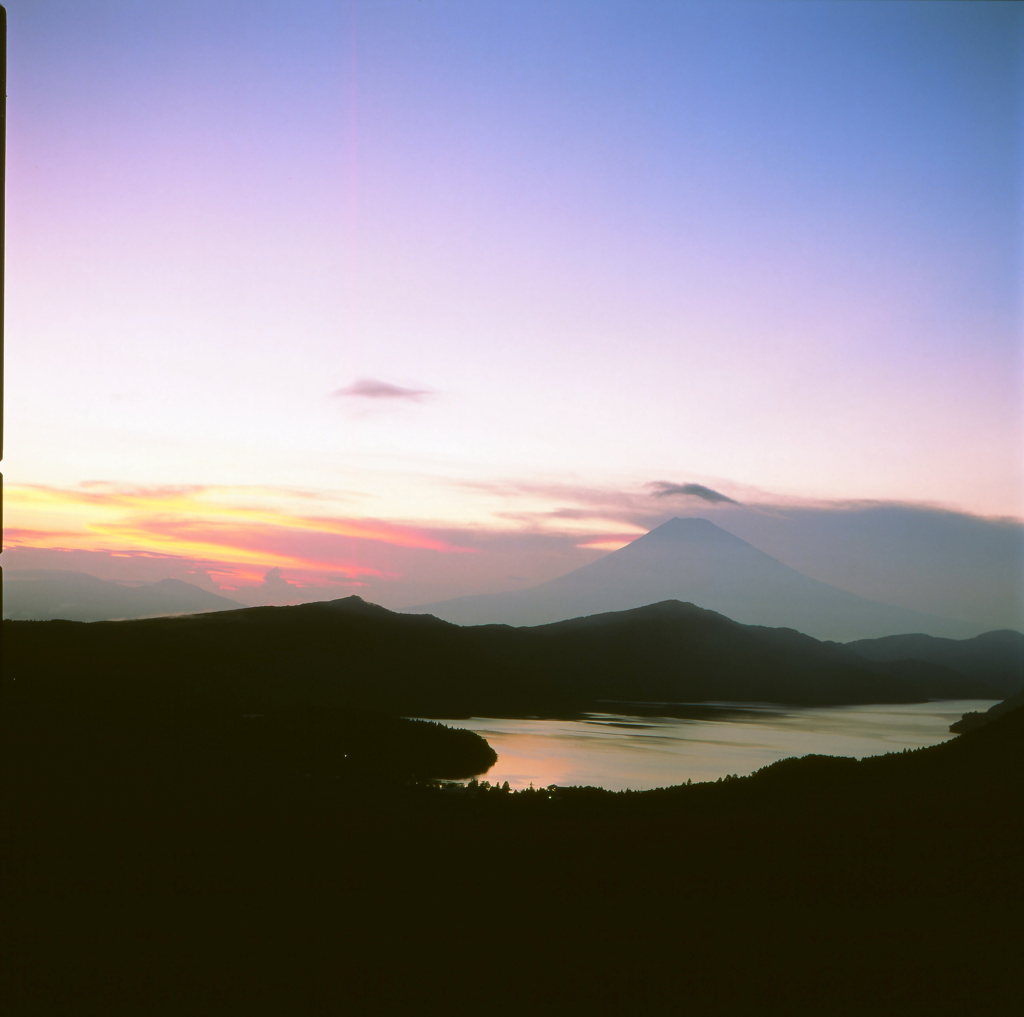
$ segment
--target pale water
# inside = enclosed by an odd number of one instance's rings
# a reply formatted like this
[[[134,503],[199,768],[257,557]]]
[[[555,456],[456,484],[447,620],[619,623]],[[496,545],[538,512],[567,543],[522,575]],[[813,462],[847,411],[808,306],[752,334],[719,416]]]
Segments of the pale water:
[[[498,754],[499,760],[482,778],[494,783],[507,781],[512,788],[583,785],[637,790],[716,779],[730,774],[745,775],[782,758],[816,753],[860,758],[940,743],[952,737],[947,727],[966,712],[987,710],[996,700],[949,700],[924,703],[814,708],[802,708],[764,704],[702,704],[695,712],[707,714],[697,719],[605,713],[587,714],[581,721],[477,718],[441,721],[449,726],[467,728],[484,736]]]

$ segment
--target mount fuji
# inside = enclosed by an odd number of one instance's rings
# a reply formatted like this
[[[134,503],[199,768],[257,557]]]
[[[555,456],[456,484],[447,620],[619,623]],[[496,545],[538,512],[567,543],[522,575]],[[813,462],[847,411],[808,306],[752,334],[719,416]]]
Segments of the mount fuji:
[[[806,576],[703,518],[674,518],[609,555],[560,577],[526,589],[495,594],[469,596],[403,609],[410,613],[428,613],[460,625],[503,623],[513,625],[538,625],[594,614],[625,610],[667,600],[690,602],[745,624],[792,628],[821,639],[844,641],[912,632],[963,639],[979,634],[983,627],[870,600]]]

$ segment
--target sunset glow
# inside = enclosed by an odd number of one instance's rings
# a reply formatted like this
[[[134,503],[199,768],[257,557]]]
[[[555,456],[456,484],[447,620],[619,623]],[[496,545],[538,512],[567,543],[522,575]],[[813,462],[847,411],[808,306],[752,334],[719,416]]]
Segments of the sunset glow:
[[[577,546],[586,549],[610,552],[618,550],[627,545],[633,537],[626,539],[615,539],[591,541]]]
[[[772,551],[801,548],[783,522],[814,511],[853,519],[852,503],[914,510],[917,519],[983,520],[993,533],[1024,522],[1024,357],[1020,343],[1019,4],[631,2],[469,3],[446,0],[109,5],[98,0],[11,0],[9,11],[6,366],[6,567],[150,568],[157,559],[256,584],[273,568],[295,585],[360,583],[390,604],[521,587],[586,564],[674,515],[712,514],[757,529],[759,513],[776,513]],[[834,580],[840,570],[823,555],[810,564]]]
[[[410,528],[380,523],[294,515],[265,508],[249,507],[236,503],[249,492],[234,492],[235,504],[230,503],[232,493],[221,489],[117,489],[111,485],[87,484],[71,491],[35,486],[7,488],[7,546],[85,550],[106,549],[111,554],[125,556],[156,551],[183,559],[210,558],[224,564],[251,567],[247,570],[231,569],[238,578],[259,579],[267,567],[287,568],[296,578],[314,579],[327,573],[353,577],[382,574],[379,569],[351,560],[354,542],[381,542],[398,547],[458,554],[469,551]]]

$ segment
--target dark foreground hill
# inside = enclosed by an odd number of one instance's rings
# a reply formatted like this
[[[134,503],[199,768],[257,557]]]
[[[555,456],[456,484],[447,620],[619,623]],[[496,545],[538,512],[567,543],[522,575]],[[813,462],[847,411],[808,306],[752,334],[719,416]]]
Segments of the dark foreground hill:
[[[156,713],[198,709],[234,715],[300,707],[352,708],[413,717],[520,716],[573,716],[617,700],[676,704],[722,700],[818,705],[920,701],[930,698],[999,698],[999,690],[983,679],[924,661],[871,661],[840,645],[823,643],[791,630],[745,626],[709,611],[672,601],[633,610],[525,629],[496,626],[462,628],[428,616],[400,615],[352,597],[327,603],[246,609],[198,616],[84,624],[58,621],[4,623],[4,661],[14,694],[28,702],[67,710],[108,708]]]
[[[582,788],[510,793],[491,788],[443,789],[409,779],[483,769],[489,749],[467,733],[382,715],[579,711],[601,699],[780,699],[791,702],[896,701],[935,693],[982,695],[977,679],[928,663],[876,663],[789,630],[758,629],[678,602],[521,631],[500,626],[465,630],[429,617],[403,617],[353,598],[335,603],[117,623],[13,622],[4,624],[5,1012],[13,1014],[453,1014],[483,1009],[496,1014],[747,1013],[999,1013],[1020,952],[1024,715],[1019,709],[935,749],[864,761],[812,757],[782,762],[748,778],[633,794]]]
[[[1000,702],[995,704],[986,711],[981,713],[974,711],[966,713],[958,720],[951,724],[949,730],[958,734],[974,730],[988,724],[1003,715],[1024,706],[1024,690]]]
[[[862,761],[821,757],[782,761],[749,777],[634,794],[580,788],[511,793],[492,788],[446,790],[361,770],[304,768],[272,738],[255,745],[212,753],[201,711],[175,718],[179,732],[196,731],[154,751],[154,727],[139,729],[135,704],[120,710],[111,692],[100,738],[75,711],[5,705],[6,879],[5,1013],[19,1014],[417,1014],[824,1013],[1014,1013],[1017,1002],[1024,839],[1024,710],[1016,710],[939,747]]]

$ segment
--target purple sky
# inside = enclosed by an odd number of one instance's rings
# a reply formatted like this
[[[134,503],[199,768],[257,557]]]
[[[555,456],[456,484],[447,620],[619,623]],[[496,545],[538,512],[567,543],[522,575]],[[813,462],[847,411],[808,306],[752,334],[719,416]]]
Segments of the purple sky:
[[[345,2],[10,0],[9,11],[6,404],[9,547],[175,555],[218,562],[243,583],[275,566],[297,581],[379,582],[381,600],[400,601],[412,567],[393,548],[434,556],[418,583],[459,592],[554,574],[596,552],[576,545],[621,542],[659,518],[708,508],[697,495],[658,500],[651,483],[699,484],[749,504],[811,507],[870,501],[1022,520],[1021,93],[1023,10],[1013,3],[920,3],[386,0]],[[606,504],[621,494],[634,506],[629,518]]]

